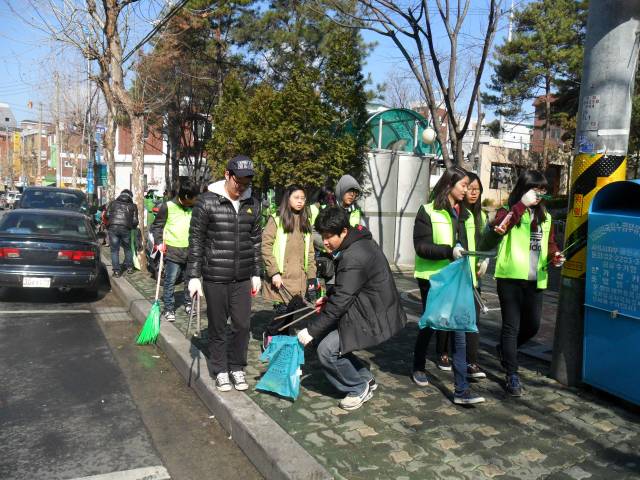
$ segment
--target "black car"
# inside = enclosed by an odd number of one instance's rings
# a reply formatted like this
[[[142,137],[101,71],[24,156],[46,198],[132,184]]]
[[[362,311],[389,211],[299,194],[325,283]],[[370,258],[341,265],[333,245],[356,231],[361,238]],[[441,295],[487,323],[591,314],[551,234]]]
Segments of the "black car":
[[[15,208],[40,209],[49,209],[74,211],[88,214],[89,210],[86,195],[82,191],[75,189],[47,187],[28,187],[23,192],[19,202],[16,203]]]
[[[18,209],[5,214],[0,220],[0,287],[85,289],[91,297],[97,296],[100,263],[98,241],[87,217],[81,213],[38,209]]]

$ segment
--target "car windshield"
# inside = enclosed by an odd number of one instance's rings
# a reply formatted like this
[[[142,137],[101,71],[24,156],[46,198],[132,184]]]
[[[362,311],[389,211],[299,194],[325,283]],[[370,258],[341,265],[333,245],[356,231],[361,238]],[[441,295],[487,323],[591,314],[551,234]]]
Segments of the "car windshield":
[[[59,209],[64,209],[76,211],[86,211],[86,202],[84,196],[80,193],[65,192],[57,191],[35,190],[26,190],[21,200],[20,207],[24,208]]]
[[[0,222],[0,234],[23,235],[54,236],[77,239],[90,239],[90,235],[87,229],[85,220],[74,216],[54,215],[49,215],[42,213],[31,213],[24,211],[17,210],[4,216]]]

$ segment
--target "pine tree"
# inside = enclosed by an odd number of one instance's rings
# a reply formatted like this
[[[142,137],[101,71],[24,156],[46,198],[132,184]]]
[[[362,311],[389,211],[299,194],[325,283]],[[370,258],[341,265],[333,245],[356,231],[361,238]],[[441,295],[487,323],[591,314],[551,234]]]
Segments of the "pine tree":
[[[581,70],[585,22],[586,0],[537,0],[526,5],[523,10],[514,13],[515,30],[511,41],[507,41],[496,49],[494,69],[488,88],[496,93],[483,95],[483,102],[495,108],[497,112],[508,118],[517,117],[522,111],[523,102],[542,96],[544,100],[544,114],[543,151],[541,169],[546,169],[549,155],[548,139],[551,125],[553,96],[561,86],[566,89],[571,84],[570,80]],[[571,98],[565,94],[565,99]]]

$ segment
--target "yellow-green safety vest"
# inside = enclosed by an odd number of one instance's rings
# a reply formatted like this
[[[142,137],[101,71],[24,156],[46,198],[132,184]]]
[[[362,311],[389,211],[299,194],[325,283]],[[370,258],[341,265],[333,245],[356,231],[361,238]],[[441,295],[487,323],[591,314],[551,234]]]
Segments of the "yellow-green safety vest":
[[[435,210],[433,202],[422,206],[431,219],[433,240],[434,244],[454,246],[453,229],[453,224],[449,213],[445,210]],[[436,273],[451,263],[450,259],[434,260],[423,258],[416,254],[415,263],[414,278],[429,279],[431,275]],[[475,227],[474,218],[470,211],[464,223],[467,239],[467,244],[468,250],[475,251]],[[476,275],[476,257],[469,256],[474,286],[477,282]]]
[[[171,200],[167,204],[168,209],[167,218],[163,231],[163,240],[166,245],[181,248],[185,248],[189,246],[189,231],[192,214],[191,209],[184,209]]]
[[[320,209],[317,205],[313,204],[309,206],[310,214],[310,222],[312,227],[315,227],[315,221],[320,211]]]
[[[529,276],[530,259],[531,216],[528,210],[522,215],[519,225],[514,225],[501,241],[499,245],[495,271],[495,277],[511,279],[528,280]],[[541,249],[537,266],[537,288],[543,289],[547,287],[548,274],[545,268],[548,254],[548,244],[552,222],[549,214],[545,212],[545,221],[541,224],[543,236],[541,242]]]
[[[286,246],[288,235],[284,230],[282,223],[277,215],[273,214],[272,217],[276,224],[277,228],[273,246],[272,254],[276,259],[279,271],[282,275],[284,272],[284,265]],[[304,254],[304,271],[307,272],[308,268],[308,257],[311,238],[311,234],[307,232],[304,236],[305,253]]]
[[[360,225],[361,217],[362,213],[360,209],[359,208],[355,208],[354,210],[350,212],[349,222],[352,227],[356,227],[356,226]]]

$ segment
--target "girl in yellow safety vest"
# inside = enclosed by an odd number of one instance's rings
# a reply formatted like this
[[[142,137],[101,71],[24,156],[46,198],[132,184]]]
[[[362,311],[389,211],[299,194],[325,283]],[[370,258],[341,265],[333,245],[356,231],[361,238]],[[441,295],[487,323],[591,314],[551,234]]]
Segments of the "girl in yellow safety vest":
[[[266,275],[269,280],[263,288],[263,294],[266,299],[274,302],[275,317],[286,312],[285,300],[289,297],[281,291],[283,284],[291,295],[306,295],[308,281],[316,277],[315,253],[311,235],[310,213],[306,203],[306,197],[304,189],[298,185],[291,185],[285,189],[277,214],[272,215],[268,220],[263,232],[261,249]],[[288,333],[276,331],[282,323],[268,325],[262,344],[266,348],[269,336]]]
[[[457,166],[446,170],[434,188],[431,202],[420,207],[416,216],[413,233],[414,247],[416,252],[415,273],[424,307],[430,287],[430,276],[438,272],[453,261],[462,257],[469,244],[469,239],[475,239],[475,225],[472,214],[464,208],[463,201],[468,190],[469,180],[467,172]],[[471,392],[467,378],[467,365],[464,332],[451,332],[449,346],[452,357],[455,388],[453,401],[457,404],[472,404],[484,402],[484,398]],[[426,373],[426,356],[428,344],[434,330],[425,328],[418,331],[414,353],[412,379],[418,386],[427,386],[429,382]]]
[[[515,186],[508,199],[508,206],[498,210],[490,232],[486,236],[489,240],[483,238],[482,247],[490,246],[492,237],[501,238],[498,248],[495,273],[502,317],[501,342],[497,346],[498,355],[506,372],[506,392],[513,396],[522,396],[522,387],[518,373],[517,349],[537,334],[539,328],[542,310],[543,291],[547,286],[547,270],[549,263],[560,267],[564,261],[564,257],[560,252],[554,240],[551,217],[544,206],[543,196],[547,193],[547,180],[542,173],[535,171],[524,171],[519,177]]]
[[[463,204],[466,209],[471,213],[474,226],[474,238],[468,240],[468,246],[470,250],[476,250],[476,245],[479,245],[480,240],[487,224],[487,215],[481,208],[483,187],[479,177],[475,172],[466,172],[469,179],[469,183]],[[482,379],[486,378],[486,373],[480,369],[478,364],[479,332],[466,332],[466,350],[468,366],[467,369],[467,377],[475,379]],[[480,293],[480,278],[485,275],[489,262],[488,258],[482,260],[471,257],[473,266],[475,267],[477,279],[477,289]],[[438,362],[439,369],[444,360],[448,362],[448,356],[446,346],[448,342],[442,342],[445,346],[443,351],[445,356],[441,356]],[[476,324],[479,324],[480,308],[476,302]],[[448,332],[438,332],[437,337],[444,336],[448,337]]]

